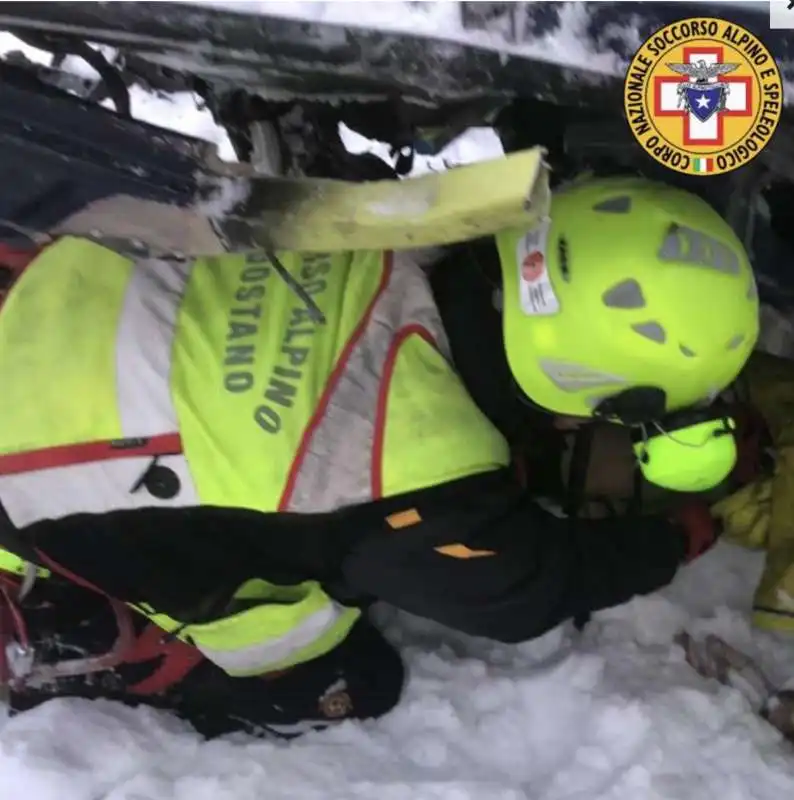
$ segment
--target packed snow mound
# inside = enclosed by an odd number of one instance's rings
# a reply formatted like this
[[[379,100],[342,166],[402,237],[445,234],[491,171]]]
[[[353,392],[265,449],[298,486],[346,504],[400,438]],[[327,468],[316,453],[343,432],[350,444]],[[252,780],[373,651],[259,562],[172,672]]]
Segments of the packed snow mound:
[[[761,556],[722,544],[698,562],[684,569],[667,590],[597,615],[581,635],[565,626],[538,640],[513,647],[462,636],[434,624],[382,608],[378,618],[409,664],[410,676],[402,704],[387,718],[363,724],[351,723],[286,744],[238,736],[207,742],[168,714],[101,702],[59,699],[6,722],[0,730],[0,797],[54,800],[338,800],[357,798],[388,800],[632,800],[775,799],[794,796],[794,749],[753,713],[741,693],[694,674],[671,638],[684,624],[694,633],[715,632],[758,658],[774,680],[785,681],[794,662],[794,644],[750,630],[747,619],[752,592],[760,572]]]

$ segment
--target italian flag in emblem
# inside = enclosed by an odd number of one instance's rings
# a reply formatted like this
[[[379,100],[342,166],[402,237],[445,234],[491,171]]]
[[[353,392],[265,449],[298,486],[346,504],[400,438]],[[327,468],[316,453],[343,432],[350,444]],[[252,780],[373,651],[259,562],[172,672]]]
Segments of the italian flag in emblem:
[[[713,171],[714,166],[712,158],[705,158],[702,157],[698,158],[693,158],[692,163],[692,168],[695,173],[709,173]]]

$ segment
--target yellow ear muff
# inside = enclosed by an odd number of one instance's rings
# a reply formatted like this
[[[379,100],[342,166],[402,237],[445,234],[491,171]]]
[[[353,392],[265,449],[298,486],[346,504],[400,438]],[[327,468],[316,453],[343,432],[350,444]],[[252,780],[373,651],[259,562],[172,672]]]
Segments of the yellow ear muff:
[[[735,428],[735,422],[729,418],[718,418],[671,430],[659,429],[640,441],[635,441],[633,448],[643,475],[648,481],[668,490],[683,492],[697,492],[706,491],[716,486],[728,477],[736,464],[737,456],[736,442],[732,432]]]

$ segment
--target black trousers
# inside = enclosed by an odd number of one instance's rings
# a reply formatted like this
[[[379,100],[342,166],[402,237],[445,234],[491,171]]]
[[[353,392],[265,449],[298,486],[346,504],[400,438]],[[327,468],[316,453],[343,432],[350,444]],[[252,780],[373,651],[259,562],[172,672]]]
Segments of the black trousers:
[[[347,719],[377,718],[392,709],[400,698],[405,675],[400,655],[367,620],[362,617],[342,644],[322,657],[277,674],[253,678],[232,678],[183,642],[171,641],[140,615],[131,612],[136,642],[156,643],[155,647],[138,648],[137,656],[108,669],[84,675],[59,676],[37,686],[14,684],[9,695],[12,714],[24,711],[55,697],[107,698],[132,705],[145,704],[174,711],[208,738],[235,731],[288,738]],[[103,654],[112,648],[120,626],[107,598],[80,587],[54,581],[40,581],[26,599],[22,611],[30,641],[38,663],[54,663],[69,659]]]

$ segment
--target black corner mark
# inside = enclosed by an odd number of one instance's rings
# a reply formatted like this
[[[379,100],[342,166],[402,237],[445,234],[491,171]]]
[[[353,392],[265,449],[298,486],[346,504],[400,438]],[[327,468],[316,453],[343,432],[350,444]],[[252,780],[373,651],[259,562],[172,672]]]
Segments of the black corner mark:
[[[794,9],[794,0],[789,0],[787,7],[787,10],[792,10],[793,7]]]

